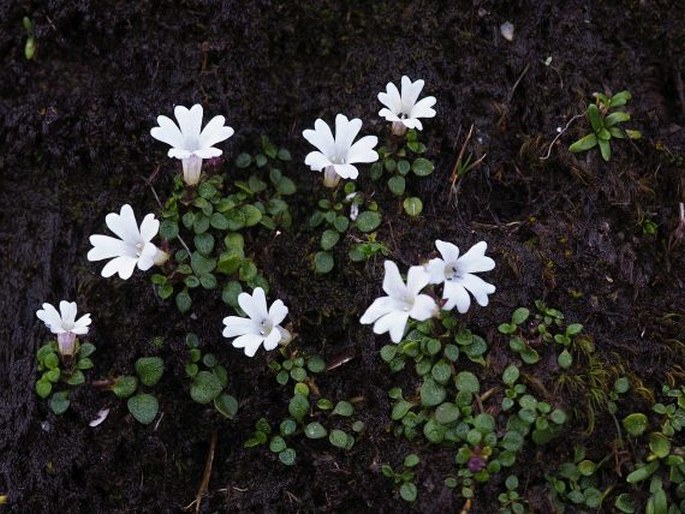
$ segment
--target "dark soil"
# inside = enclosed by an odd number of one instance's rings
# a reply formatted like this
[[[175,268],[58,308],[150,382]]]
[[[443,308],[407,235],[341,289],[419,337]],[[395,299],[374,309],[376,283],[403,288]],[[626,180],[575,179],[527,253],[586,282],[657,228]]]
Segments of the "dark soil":
[[[410,509],[379,470],[382,462],[398,466],[411,450],[419,454],[417,512],[458,512],[465,502],[442,483],[454,469],[454,452],[394,438],[390,429],[388,389],[396,384],[377,352],[386,341],[356,320],[380,291],[382,258],[316,278],[308,256],[316,252],[319,234],[305,223],[322,193],[318,177],[301,163],[309,149],[301,134],[318,116],[330,121],[338,111],[364,119],[363,133],[385,134],[375,94],[403,74],[426,80],[425,93],[437,97],[437,118],[424,122],[423,138],[436,165],[435,174],[415,185],[427,208],[417,221],[410,221],[381,187],[362,176],[360,186],[376,192],[385,216],[379,235],[402,270],[433,253],[435,238],[456,242],[461,249],[484,239],[498,267],[486,277],[498,287],[488,308],[473,308],[463,319],[491,345],[490,371],[501,369],[503,337],[495,330],[517,308],[542,299],[585,327],[603,361],[657,392],[663,383],[685,379],[685,274],[682,234],[678,238],[678,203],[685,201],[685,87],[685,13],[674,1],[586,2],[307,1],[101,2],[56,0],[51,2],[7,1],[0,3],[0,148],[0,265],[4,293],[0,298],[0,479],[0,493],[8,496],[7,512],[178,512],[196,497],[212,432],[219,434],[214,465],[202,512],[398,512]],[[217,296],[207,294],[188,317],[154,296],[148,277],[138,271],[129,282],[99,277],[100,265],[87,262],[88,235],[104,230],[104,215],[129,202],[139,214],[157,209],[149,184],[164,197],[178,168],[148,133],[158,114],[201,102],[207,115],[224,114],[237,134],[223,145],[226,167],[241,150],[251,151],[262,132],[295,156],[289,174],[297,184],[293,228],[274,238],[256,232],[250,242],[255,261],[271,283],[271,297],[285,300],[300,348],[320,353],[330,362],[347,353],[354,357],[316,382],[332,398],[362,397],[358,412],[368,429],[349,453],[335,451],[328,443],[297,440],[298,465],[286,468],[265,448],[243,449],[259,416],[276,421],[286,416],[288,392],[278,386],[266,365],[273,355],[246,358],[220,337],[221,319],[230,313]],[[128,372],[137,357],[160,353],[169,369],[158,389],[164,415],[156,427],[136,424],[123,403],[86,385],[76,388],[68,413],[56,417],[35,394],[35,352],[48,336],[35,314],[41,303],[72,299],[95,319],[88,339],[98,346],[92,377]],[[640,142],[616,142],[610,164],[602,161],[597,151],[572,155],[566,148],[588,130],[585,120],[578,120],[542,160],[557,132],[573,116],[583,112],[594,91],[618,92],[630,90],[631,125],[645,134]],[[242,404],[237,419],[231,422],[189,400],[183,374],[185,333],[193,330],[230,370],[231,390]],[[612,421],[600,414],[591,437],[582,435],[587,423],[579,415],[569,435],[521,458],[516,470],[533,512],[553,512],[545,496],[545,470],[567,459],[576,442],[604,456],[614,436]],[[475,128],[469,151],[487,158],[461,182],[456,202],[450,194],[450,173],[471,123]],[[495,513],[503,479],[497,477],[479,492],[470,512]],[[34,61],[24,59],[23,15],[33,19],[38,46]],[[87,424],[104,405],[112,409],[108,419],[94,430]],[[498,27],[507,20],[516,26],[514,42],[503,40]],[[618,414],[649,408],[637,395]],[[581,399],[567,393],[557,399],[571,410]],[[643,234],[644,218],[658,223],[656,235]],[[167,343],[161,352],[151,342],[158,335]]]

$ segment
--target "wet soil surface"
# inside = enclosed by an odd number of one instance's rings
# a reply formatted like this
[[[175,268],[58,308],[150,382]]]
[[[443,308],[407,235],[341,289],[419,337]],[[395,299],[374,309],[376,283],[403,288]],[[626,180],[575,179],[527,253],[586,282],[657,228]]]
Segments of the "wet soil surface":
[[[454,451],[395,438],[390,428],[388,390],[396,383],[377,353],[386,341],[356,320],[380,291],[382,258],[316,278],[310,265],[320,237],[306,222],[323,190],[302,161],[309,149],[301,134],[318,116],[331,121],[337,112],[364,119],[363,133],[386,134],[375,95],[403,74],[426,80],[425,93],[437,97],[437,118],[425,121],[422,135],[437,171],[415,186],[425,205],[423,216],[410,221],[391,197],[362,174],[359,186],[374,191],[385,216],[378,235],[402,269],[432,254],[436,237],[465,247],[484,239],[497,266],[487,279],[498,286],[488,308],[473,308],[463,319],[494,348],[507,342],[495,330],[516,308],[543,299],[586,327],[600,356],[655,391],[669,380],[682,383],[685,365],[684,246],[678,227],[678,203],[685,201],[685,89],[685,13],[673,2],[651,0],[623,2],[355,1],[91,2],[53,1],[0,3],[0,148],[0,266],[4,294],[0,295],[0,494],[7,495],[6,512],[178,512],[196,497],[213,431],[218,434],[214,464],[201,512],[457,512],[466,502],[442,483],[454,469]],[[102,232],[104,216],[129,202],[139,214],[157,209],[150,184],[164,197],[178,166],[166,158],[166,148],[148,135],[157,115],[200,101],[208,114],[225,114],[236,135],[223,145],[226,168],[240,151],[252,151],[261,133],[291,150],[294,160],[288,172],[297,185],[293,228],[253,246],[254,259],[271,283],[270,297],[286,301],[301,349],[322,354],[330,363],[343,354],[354,358],[319,378],[318,386],[333,398],[362,398],[357,410],[367,429],[350,452],[337,451],[325,442],[297,439],[298,464],[289,469],[265,448],[243,449],[259,416],[275,421],[287,415],[288,392],[277,385],[263,352],[249,360],[220,338],[221,319],[230,313],[217,295],[207,294],[188,317],[157,297],[143,272],[126,281],[101,279],[98,266],[86,261],[89,234]],[[136,357],[162,354],[169,369],[158,388],[164,415],[158,425],[142,426],[129,417],[124,403],[85,384],[74,391],[69,412],[56,417],[34,393],[36,349],[46,340],[46,330],[34,315],[41,303],[72,299],[95,319],[89,337],[98,347],[94,376],[103,377],[129,371]],[[616,92],[630,90],[631,126],[644,132],[642,141],[615,143],[612,161],[605,163],[596,151],[572,155],[566,148],[588,130],[584,119],[573,124],[546,156],[559,127],[584,110],[594,91]],[[233,422],[189,400],[183,374],[185,333],[194,331],[228,368],[231,390],[242,404]],[[586,423],[578,419],[567,437],[522,455],[515,469],[532,511],[552,512],[544,494],[546,468],[568,459],[575,442],[605,454],[613,436],[610,419],[599,418],[591,439],[582,435]],[[411,450],[423,457],[417,470],[419,498],[411,508],[380,472],[382,462],[398,466]],[[475,131],[467,151],[487,158],[450,193],[450,175],[470,125]],[[494,479],[479,491],[470,512],[495,513],[503,478]],[[33,20],[38,52],[32,62],[24,59],[23,15]],[[87,424],[104,405],[112,408],[108,419],[96,429]],[[499,32],[505,20],[515,25],[514,41],[508,43]],[[638,397],[618,414],[645,407]],[[645,218],[657,224],[655,234],[644,233]],[[578,399],[569,394],[557,400],[570,407]],[[162,351],[152,343],[156,336],[166,341]]]

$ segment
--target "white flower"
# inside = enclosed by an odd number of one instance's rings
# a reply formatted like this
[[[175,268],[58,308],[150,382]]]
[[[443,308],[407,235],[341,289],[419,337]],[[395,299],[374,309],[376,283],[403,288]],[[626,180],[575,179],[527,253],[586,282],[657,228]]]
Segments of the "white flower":
[[[104,235],[92,235],[89,240],[93,247],[88,253],[87,257],[89,261],[97,261],[107,259],[112,259],[104,267],[101,273],[103,277],[109,277],[118,272],[120,278],[126,280],[131,276],[136,265],[140,270],[147,270],[155,264],[160,265],[168,259],[168,254],[158,249],[151,241],[157,234],[160,223],[152,213],[145,215],[139,230],[134,213],[130,205],[126,204],[121,207],[120,214],[111,213],[106,216],[106,224],[111,231],[117,235],[120,239]]]
[[[398,344],[401,340],[409,317],[421,321],[428,319],[436,313],[437,306],[434,300],[428,295],[419,293],[429,282],[429,275],[422,266],[413,266],[409,269],[406,286],[401,277],[397,266],[394,262],[386,260],[384,264],[385,274],[383,282],[383,290],[389,295],[375,299],[359,321],[363,324],[374,323],[373,331],[377,334],[389,332],[392,341]]]
[[[288,313],[288,309],[281,300],[276,300],[267,311],[265,292],[261,287],[257,287],[251,295],[245,292],[241,293],[238,297],[238,302],[242,310],[247,314],[248,318],[229,316],[222,321],[226,326],[223,331],[223,336],[227,338],[237,337],[232,342],[232,346],[236,348],[243,348],[246,356],[253,357],[260,345],[264,345],[265,350],[273,350],[282,342],[287,343],[291,338],[290,333],[279,325]]]
[[[488,244],[483,241],[476,244],[459,258],[459,248],[452,243],[436,240],[435,244],[442,257],[433,259],[425,266],[430,275],[430,282],[434,284],[444,283],[443,299],[448,300],[442,308],[446,310],[451,310],[456,306],[460,313],[466,313],[470,306],[470,298],[468,291],[473,295],[479,305],[488,306],[488,295],[494,293],[496,289],[494,285],[488,283],[472,273],[494,270],[495,264],[493,259],[484,255]]]
[[[60,312],[54,306],[48,303],[43,303],[42,309],[36,311],[36,315],[48,328],[52,333],[57,335],[60,355],[70,356],[73,355],[75,347],[75,339],[77,335],[84,335],[88,333],[88,326],[92,323],[89,312],[76,320],[77,306],[76,302],[70,302],[63,300],[59,303]]]
[[[178,122],[178,126],[167,116],[160,115],[157,119],[159,126],[151,129],[150,133],[153,138],[168,144],[173,147],[168,151],[168,156],[181,159],[183,168],[184,180],[188,185],[196,185],[199,181],[202,164],[202,160],[220,156],[223,151],[212,146],[227,139],[235,133],[231,127],[225,125],[225,117],[220,115],[213,117],[201,131],[203,109],[200,104],[195,104],[189,109],[180,105],[175,107],[174,114]]]
[[[432,118],[437,114],[432,107],[436,102],[435,97],[429,96],[417,102],[424,85],[424,80],[419,79],[413,83],[407,76],[402,76],[401,81],[401,95],[394,83],[388,83],[386,87],[387,92],[378,93],[378,99],[385,107],[379,111],[379,115],[392,123],[392,132],[399,136],[404,135],[408,129],[422,130],[422,122],[417,118]]]
[[[315,130],[309,129],[303,131],[304,138],[319,150],[309,153],[305,159],[305,163],[314,171],[324,170],[324,186],[329,187],[335,187],[341,178],[357,179],[358,169],[351,164],[358,163],[368,163],[375,162],[379,158],[377,153],[374,149],[378,142],[377,136],[365,136],[353,144],[353,140],[358,135],[363,122],[357,118],[350,120],[342,114],[337,114],[335,122],[335,138],[328,124],[320,119],[315,120]]]

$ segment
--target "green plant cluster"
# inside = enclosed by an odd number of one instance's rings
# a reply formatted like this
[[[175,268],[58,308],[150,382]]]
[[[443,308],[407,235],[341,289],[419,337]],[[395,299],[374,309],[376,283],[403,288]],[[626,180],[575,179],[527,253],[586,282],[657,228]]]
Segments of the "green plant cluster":
[[[401,498],[408,502],[413,502],[417,499],[418,490],[416,484],[414,483],[415,473],[413,469],[420,463],[420,459],[418,455],[412,453],[406,456],[403,461],[402,470],[395,471],[388,463],[381,466],[381,471],[384,476],[393,480],[394,484],[399,487],[399,493]]]
[[[353,433],[358,434],[365,429],[363,422],[354,419],[355,409],[350,401],[343,400],[335,402],[321,395],[314,376],[325,371],[326,367],[324,360],[318,356],[307,356],[293,354],[285,356],[282,362],[272,361],[269,366],[276,374],[276,380],[282,387],[294,382],[292,395],[288,401],[288,417],[283,418],[278,424],[278,432],[273,432],[271,423],[264,417],[256,422],[254,434],[243,444],[247,448],[263,445],[268,442],[270,451],[278,455],[280,461],[287,466],[295,465],[297,453],[295,449],[287,443],[294,437],[300,435],[312,440],[327,439],[330,445],[339,449],[348,450],[352,448],[356,440]]]
[[[291,158],[287,150],[274,145],[264,136],[261,140],[261,150],[253,156],[244,152],[235,159],[235,168],[253,171],[247,180],[230,183],[224,175],[205,177],[196,188],[186,188],[180,176],[176,177],[172,194],[164,206],[159,234],[161,238],[169,243],[178,243],[182,247],[175,251],[160,273],[151,276],[158,295],[163,299],[170,298],[176,291],[175,302],[180,312],[187,312],[192,306],[190,291],[197,288],[212,290],[221,289],[222,301],[238,309],[237,298],[245,285],[251,289],[261,287],[268,293],[268,283],[246,251],[243,232],[251,227],[260,226],[269,230],[289,227],[292,222],[289,206],[284,198],[296,192],[295,183],[284,175],[282,168]]]
[[[561,465],[555,474],[546,474],[547,481],[551,485],[553,492],[552,496],[556,507],[562,512],[565,505],[572,505],[576,508],[581,509],[587,508],[589,512],[595,512],[600,509],[606,495],[610,492],[610,488],[606,488],[603,492],[599,488],[598,469],[606,462],[606,458],[599,463],[586,459],[586,450],[582,447],[575,447],[573,462],[566,462]]]
[[[194,402],[204,405],[212,403],[216,411],[229,419],[233,419],[238,412],[238,401],[227,392],[228,380],[228,373],[225,367],[221,365],[213,354],[209,353],[203,354],[196,334],[190,333],[186,337],[186,344],[189,350],[189,360],[185,367],[186,374],[190,379],[190,395]]]
[[[621,109],[632,97],[628,91],[622,91],[610,97],[602,93],[593,93],[597,103],[589,104],[586,112],[586,116],[593,131],[570,145],[569,150],[573,152],[583,152],[598,146],[603,159],[608,162],[612,154],[610,142],[612,138],[623,139],[641,139],[641,133],[636,130],[622,129],[621,124],[631,119],[631,115]]]
[[[364,194],[356,190],[356,184],[352,182],[346,182],[343,188],[343,199],[338,198],[339,193],[338,189],[332,190],[330,199],[322,199],[317,203],[318,208],[309,219],[310,228],[324,227],[320,240],[320,250],[313,257],[314,270],[319,274],[326,274],[332,270],[335,263],[332,251],[344,237],[354,229],[362,234],[366,234],[375,241],[375,231],[381,223],[381,214],[375,201],[366,198]],[[361,250],[362,258],[357,258],[360,254],[359,245],[353,245],[349,253],[350,259],[355,261],[364,260],[366,254]],[[345,214],[346,209],[350,211],[349,216]],[[352,214],[356,210],[356,215]]]
[[[505,485],[506,491],[498,495],[498,501],[500,504],[499,514],[523,514],[526,512],[525,501],[518,492],[519,480],[516,475],[509,475],[505,480]]]
[[[41,375],[35,384],[35,389],[38,396],[44,399],[49,398],[48,405],[55,414],[63,414],[70,406],[69,393],[69,388],[85,383],[85,371],[91,369],[94,365],[90,357],[95,352],[96,348],[92,343],[80,343],[76,338],[75,349],[73,356],[60,356],[59,349],[57,341],[51,341],[40,347],[37,352],[38,370]],[[59,384],[67,387],[56,390]]]
[[[425,177],[431,175],[434,170],[434,163],[422,156],[426,151],[426,146],[419,141],[419,134],[417,130],[413,129],[407,131],[403,138],[392,137],[386,144],[378,149],[380,160],[373,164],[370,171],[371,177],[374,181],[380,180],[385,175],[389,175],[387,185],[392,194],[403,200],[403,207],[405,212],[412,217],[418,216],[423,211],[423,204],[419,197],[413,196],[407,196],[407,178],[410,173],[419,177]]]
[[[159,401],[155,395],[146,391],[158,383],[163,376],[165,367],[163,359],[159,357],[140,357],[134,364],[135,375],[123,375],[116,378],[109,388],[118,398],[127,399],[127,407],[132,416],[139,422],[146,425],[152,423],[156,417],[159,410]]]
[[[405,395],[400,388],[394,387],[388,392],[393,404],[391,415],[395,434],[411,441],[422,435],[428,443],[444,445],[455,449],[456,474],[446,478],[445,484],[453,488],[460,487],[460,495],[465,498],[474,498],[477,484],[487,482],[494,475],[513,465],[524,448],[527,438],[537,445],[543,445],[559,434],[567,419],[565,412],[527,392],[524,384],[519,384],[520,370],[513,364],[507,367],[500,378],[501,384],[496,388],[508,391],[501,402],[497,402],[494,387],[485,392],[479,378],[480,370],[472,366],[486,366],[485,356],[489,346],[484,339],[461,327],[451,317],[443,317],[440,323],[428,322],[412,323],[413,328],[399,345],[385,345],[381,350],[381,357],[394,373],[404,369],[413,362],[413,371],[419,380],[417,388]]]
[[[658,417],[658,429],[646,433],[656,420],[650,420],[647,415],[638,412],[629,414],[623,419],[622,426],[634,440],[633,450],[636,463],[633,470],[624,480],[629,484],[639,487],[648,483],[648,490],[640,494],[625,492],[616,497],[615,506],[620,512],[630,514],[645,512],[652,514],[681,514],[685,512],[685,446],[682,442],[682,434],[685,427],[685,385],[675,389],[664,385],[662,392],[665,401],[653,404],[652,410]],[[639,499],[647,497],[644,503]]]

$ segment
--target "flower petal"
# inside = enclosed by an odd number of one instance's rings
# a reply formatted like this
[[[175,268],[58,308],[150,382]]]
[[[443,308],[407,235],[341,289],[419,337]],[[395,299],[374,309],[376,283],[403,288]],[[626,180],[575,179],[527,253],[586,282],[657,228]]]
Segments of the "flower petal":
[[[288,307],[285,306],[282,300],[278,299],[271,305],[268,312],[268,316],[270,320],[274,325],[278,325],[282,322],[289,312]]]
[[[148,213],[144,218],[140,226],[140,234],[144,242],[148,242],[152,240],[157,234],[159,229],[160,224],[159,220],[156,219],[154,214]]]
[[[252,319],[258,322],[260,322],[268,318],[265,294],[264,290],[260,287],[258,287],[253,291],[252,295],[244,292],[238,296],[238,302],[243,311]]]
[[[385,273],[383,283],[383,289],[390,297],[399,298],[407,294],[407,287],[402,279],[397,266],[393,261],[387,260],[384,263]]]
[[[401,78],[401,89],[402,107],[404,114],[408,114],[416,103],[419,96],[425,84],[424,80],[420,79],[412,83],[412,82],[406,75]]]
[[[140,255],[137,256],[137,266],[141,271],[145,271],[151,268],[155,263],[155,258],[158,252],[158,248],[152,243],[146,243],[140,252]]]
[[[421,294],[416,297],[413,307],[409,313],[409,316],[418,321],[424,321],[434,316],[437,312],[437,304],[433,298],[425,294]]]
[[[384,108],[379,111],[379,116],[384,118],[388,121],[395,122],[405,122],[399,116],[389,109],[388,108]]]
[[[487,244],[485,241],[481,241],[469,249],[458,261],[460,269],[467,273],[474,273],[488,271],[494,269],[495,263],[493,259],[484,255],[487,248]]]
[[[109,229],[125,242],[129,244],[136,245],[140,239],[140,234],[133,209],[129,204],[124,204],[120,210],[120,214],[112,213],[108,214],[105,219],[107,225]]]
[[[430,118],[435,117],[436,111],[431,107],[436,104],[436,99],[432,96],[428,96],[418,101],[413,107],[407,117],[414,118]]]
[[[429,283],[430,275],[426,271],[423,266],[411,266],[408,272],[406,289],[413,298]]]
[[[192,156],[193,152],[192,151],[181,148],[171,148],[168,152],[168,157],[170,157],[180,159],[186,159]]]
[[[322,152],[317,151],[313,151],[308,154],[305,158],[305,164],[309,166],[312,170],[316,171],[320,171],[328,166],[333,165],[329,158],[325,156]]]
[[[358,163],[371,163],[377,161],[379,158],[378,154],[374,149],[378,142],[378,138],[375,136],[365,136],[351,146],[347,154],[346,162],[347,164]]]
[[[241,336],[233,340],[231,344],[235,348],[243,348],[246,356],[253,357],[261,344],[264,340],[264,337],[259,335],[249,333]]]
[[[185,139],[189,137],[198,140],[200,136],[203,114],[203,107],[199,104],[195,104],[189,109],[180,105],[175,107],[174,114],[178,122],[181,131]]]
[[[308,129],[303,131],[303,137],[325,155],[332,156],[335,150],[335,140],[328,124],[321,119],[317,119],[315,122],[315,126],[314,130]]]
[[[66,332],[61,327],[62,319],[59,313],[55,307],[48,303],[43,303],[41,310],[36,311],[36,315],[47,327],[51,332],[56,334]]]
[[[107,263],[103,268],[101,272],[101,275],[106,278],[113,276],[116,272],[122,280],[126,280],[131,277],[137,263],[137,259],[129,256],[118,256]]]
[[[442,308],[445,310],[451,310],[456,306],[459,313],[463,314],[467,312],[470,306],[471,300],[464,286],[460,283],[447,281],[444,285],[443,294],[443,299],[448,300]]]
[[[224,337],[229,338],[247,334],[259,335],[259,325],[252,319],[235,316],[228,316],[223,319],[223,323],[226,325],[222,333]]]
[[[231,137],[234,133],[234,129],[225,125],[225,117],[221,115],[217,115],[210,120],[201,132],[199,140],[200,148],[208,148]]]
[[[340,177],[348,179],[356,179],[358,176],[358,169],[354,165],[348,164],[333,164],[333,169]]]
[[[263,345],[264,349],[268,351],[275,349],[278,345],[281,339],[281,333],[278,328],[278,326],[274,326],[268,335],[264,338]]]
[[[451,243],[440,240],[436,240],[435,243],[436,247],[440,253],[445,263],[455,263],[459,256],[459,250],[457,246]]]
[[[389,332],[391,339],[394,343],[398,343],[402,340],[408,319],[409,319],[409,313],[401,311],[393,311],[378,319],[374,325],[373,328],[374,333],[379,334]]]
[[[77,312],[77,306],[76,302],[70,302],[62,300],[59,305],[60,309],[61,317],[63,325],[72,326],[74,324]]]
[[[92,323],[89,312],[79,318],[74,324],[74,327],[71,332],[78,335],[82,335],[87,334],[89,330],[88,326]]]
[[[425,268],[429,275],[429,283],[434,284],[439,284],[444,282],[446,278],[445,275],[445,268],[446,264],[444,260],[439,258],[433,258],[426,264]]]
[[[171,119],[166,116],[161,115],[157,117],[158,127],[154,127],[149,131],[152,137],[173,147],[182,147],[184,142],[183,140],[183,136],[179,128]]]
[[[335,121],[336,130],[335,137],[335,143],[336,153],[339,155],[347,155],[352,145],[353,141],[360,131],[362,126],[362,122],[361,119],[357,118],[350,120],[343,114],[337,114]]]
[[[386,87],[386,92],[382,92],[378,94],[378,99],[381,103],[387,107],[389,111],[396,115],[401,112],[402,102],[400,93],[396,86],[391,82],[389,82]],[[384,115],[379,113],[380,117]]]
[[[202,159],[209,159],[213,158],[218,157],[223,154],[223,150],[213,147],[208,148],[204,148],[197,150],[193,150],[192,154]]]
[[[127,255],[131,257],[135,256],[131,254],[131,246],[118,239],[108,236],[95,234],[95,235],[90,236],[89,240],[93,247],[87,254],[87,259],[90,261],[97,261],[105,259],[108,259],[122,255]]]
[[[360,319],[360,324],[370,324],[374,322],[379,318],[395,310],[396,303],[391,297],[386,296],[375,299],[373,302],[364,313]]]
[[[463,285],[474,297],[480,306],[488,306],[488,295],[494,293],[496,289],[495,286],[486,282],[478,276],[466,273],[461,280]]]

